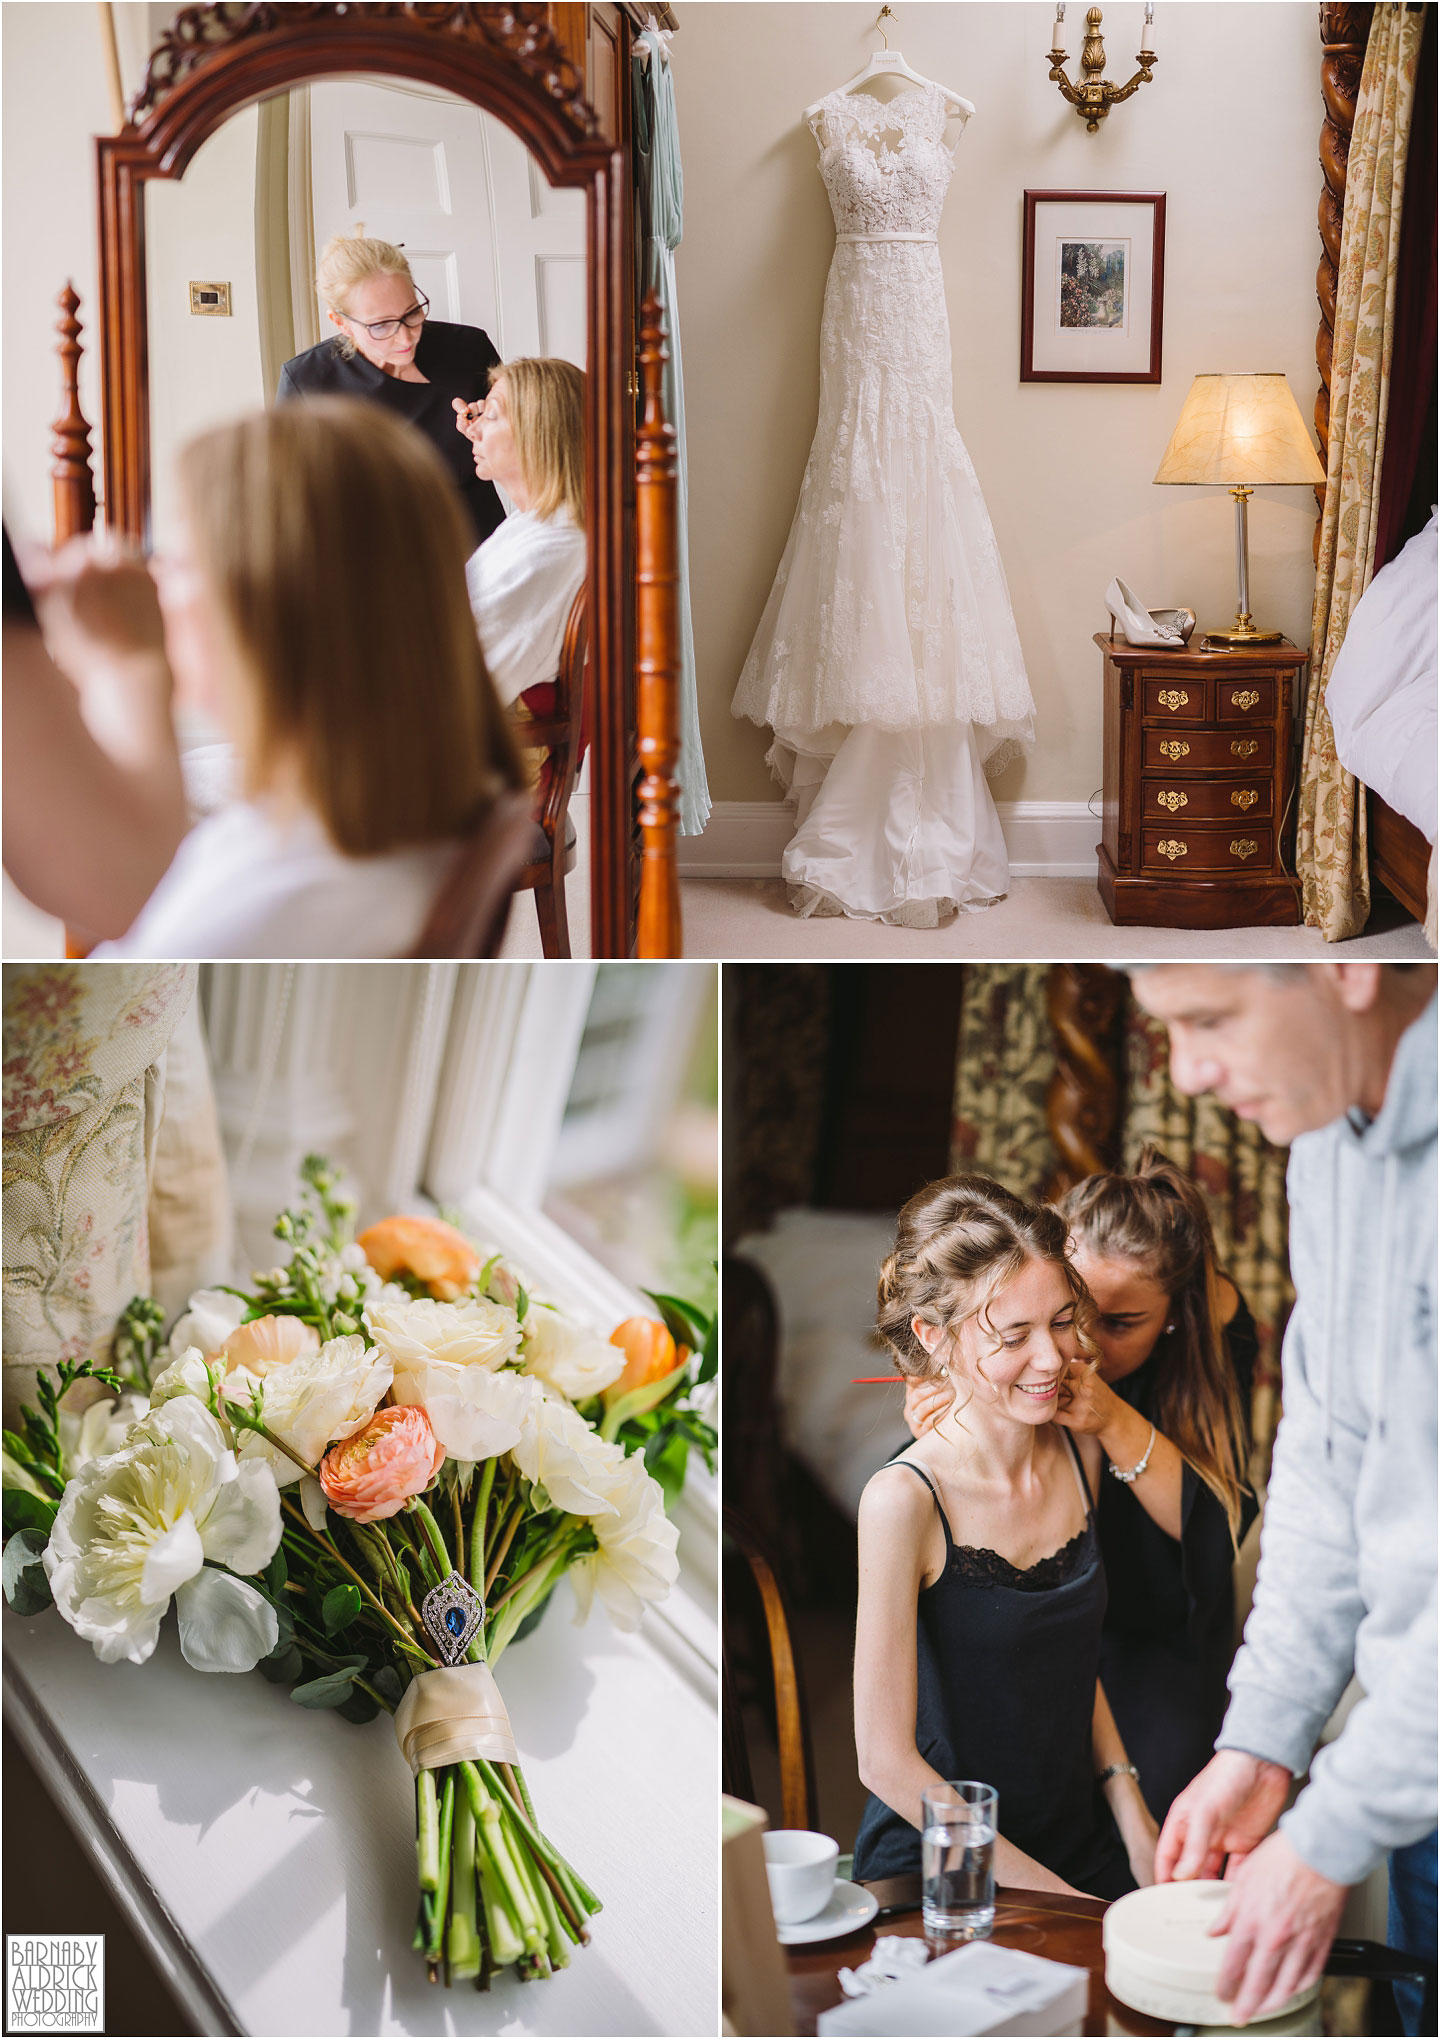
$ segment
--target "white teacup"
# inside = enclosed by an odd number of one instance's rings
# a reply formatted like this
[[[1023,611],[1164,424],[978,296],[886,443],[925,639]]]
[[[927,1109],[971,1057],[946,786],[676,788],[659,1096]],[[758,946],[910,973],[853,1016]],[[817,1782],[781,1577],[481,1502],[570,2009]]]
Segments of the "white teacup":
[[[839,1850],[837,1842],[821,1834],[805,1830],[781,1830],[764,1833],[763,1842],[774,1917],[778,1925],[792,1925],[814,1917],[826,1907],[834,1887]]]

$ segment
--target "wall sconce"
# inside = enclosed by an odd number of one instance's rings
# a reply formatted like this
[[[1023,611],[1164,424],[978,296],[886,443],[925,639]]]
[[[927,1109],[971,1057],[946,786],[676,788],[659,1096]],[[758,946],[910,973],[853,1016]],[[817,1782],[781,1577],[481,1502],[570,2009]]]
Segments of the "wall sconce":
[[[1085,81],[1077,85],[1070,83],[1063,68],[1069,59],[1063,45],[1065,0],[1058,0],[1052,47],[1049,56],[1051,80],[1058,84],[1064,97],[1086,121],[1087,131],[1095,133],[1112,106],[1131,97],[1143,82],[1150,82],[1157,58],[1152,48],[1154,0],[1146,0],[1144,30],[1137,60],[1141,68],[1126,85],[1118,87],[1103,79],[1105,52],[1100,30],[1102,19],[1101,8],[1091,6],[1086,15],[1087,30],[1080,58]]]

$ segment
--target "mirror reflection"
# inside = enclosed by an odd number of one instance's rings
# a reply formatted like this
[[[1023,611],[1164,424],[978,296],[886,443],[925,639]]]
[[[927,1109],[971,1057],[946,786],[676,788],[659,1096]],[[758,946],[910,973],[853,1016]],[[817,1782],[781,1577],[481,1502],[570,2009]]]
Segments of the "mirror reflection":
[[[564,878],[582,834],[569,807],[579,769],[579,696],[583,651],[586,281],[584,194],[552,188],[521,141],[490,116],[450,94],[393,78],[318,81],[270,97],[228,120],[200,149],[181,180],[152,182],[145,190],[153,542],[166,601],[166,560],[197,564],[200,526],[286,513],[273,468],[296,454],[283,411],[347,398],[380,467],[394,442],[382,413],[426,440],[464,518],[464,591],[489,678],[506,713],[491,756],[492,783],[511,777],[500,752],[515,741],[535,812],[520,887],[536,891],[536,928],[547,953],[568,954]],[[342,528],[375,521],[339,548],[353,562],[301,589],[311,645],[355,641],[354,618],[376,594],[359,581],[379,575],[390,611],[436,600],[421,559],[408,579],[402,563],[416,551],[414,476],[369,474],[362,505],[352,483],[315,513]],[[208,823],[257,800],[260,759],[286,715],[267,678],[247,704],[213,683],[214,657],[210,685],[177,667],[177,711],[191,813]],[[287,729],[288,771],[332,844],[348,845],[320,789],[333,780],[333,757],[304,756],[323,718],[299,714]],[[437,871],[435,839],[405,845],[413,880],[398,886],[391,953],[404,952]],[[409,713],[423,715],[429,678],[412,659],[404,676]],[[373,831],[349,829],[348,844],[371,860],[381,847]],[[249,605],[298,596],[293,572],[285,589],[251,590]],[[248,469],[230,430],[247,418]],[[293,550],[324,557],[305,529]],[[207,866],[202,891],[231,877]],[[366,689],[357,675],[348,698],[358,707]],[[454,803],[442,839],[454,844]]]

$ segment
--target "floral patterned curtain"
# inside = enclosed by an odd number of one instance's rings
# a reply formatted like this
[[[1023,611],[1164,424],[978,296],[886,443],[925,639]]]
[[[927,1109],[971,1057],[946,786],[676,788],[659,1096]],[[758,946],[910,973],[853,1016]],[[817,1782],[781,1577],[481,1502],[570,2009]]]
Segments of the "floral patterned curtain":
[[[1380,474],[1386,434],[1406,160],[1425,13],[1383,0],[1374,9],[1349,152],[1334,324],[1327,477],[1312,625],[1311,672],[1299,797],[1297,852],[1305,921],[1333,941],[1358,934],[1369,919],[1370,894],[1363,790],[1339,763],[1325,700],[1326,686],[1351,615],[1374,571]],[[1416,420],[1398,419],[1398,430],[1415,430]]]
[[[1170,1081],[1168,1037],[1164,1025],[1147,1014],[1131,998],[1125,1034],[1125,1109],[1122,1166],[1131,1169],[1143,1144],[1153,1141],[1206,1192],[1221,1267],[1239,1287],[1256,1321],[1260,1343],[1251,1416],[1256,1453],[1267,1461],[1278,1417],[1279,1345],[1294,1296],[1288,1261],[1287,1150],[1270,1146],[1254,1123],[1242,1121],[1210,1096],[1186,1097]]]
[[[1046,1118],[1046,1100],[1056,1061],[1047,1007],[1048,963],[966,965],[957,1056],[950,1163],[952,1171],[987,1174],[1027,1197],[1042,1198],[1057,1161]]]

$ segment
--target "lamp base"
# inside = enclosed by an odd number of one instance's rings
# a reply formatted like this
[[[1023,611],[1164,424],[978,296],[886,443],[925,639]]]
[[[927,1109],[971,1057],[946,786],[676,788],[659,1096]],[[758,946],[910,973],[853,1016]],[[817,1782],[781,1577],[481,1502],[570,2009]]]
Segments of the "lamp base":
[[[1241,649],[1283,643],[1284,633],[1279,630],[1263,630],[1255,627],[1248,616],[1243,616],[1230,626],[1206,630],[1203,634],[1203,647],[1210,648]]]

